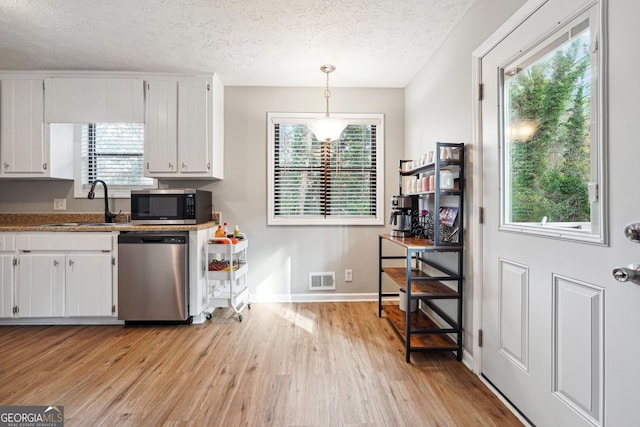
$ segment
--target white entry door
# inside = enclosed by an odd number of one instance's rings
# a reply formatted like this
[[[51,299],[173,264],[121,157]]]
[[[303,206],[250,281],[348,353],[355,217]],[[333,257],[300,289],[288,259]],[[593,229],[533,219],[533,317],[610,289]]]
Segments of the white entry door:
[[[640,86],[634,72],[623,71],[619,59],[637,50],[633,41],[640,37],[637,23],[624,28],[625,35],[609,45],[610,64],[619,65],[609,71],[608,90],[599,91],[607,65],[600,57],[606,47],[601,18],[602,0],[531,0],[522,9],[530,8],[518,23],[510,22],[511,30],[481,57],[482,101],[482,205],[485,213],[482,228],[482,323],[483,337],[481,373],[533,423],[539,426],[640,426],[640,368],[637,362],[640,351],[640,285],[615,280],[612,273],[614,268],[640,262],[640,245],[625,238],[624,227],[640,221],[639,171],[640,147],[637,138]],[[558,68],[534,68],[542,62],[560,60],[562,55],[590,68],[572,81],[573,88],[565,93],[568,100],[562,112],[544,111],[551,116],[528,117],[529,102],[561,95],[543,85]],[[622,13],[618,8],[613,16],[640,16],[639,2],[611,2],[626,10]],[[582,126],[587,147],[573,144],[573,126]],[[572,43],[584,35],[586,48],[576,52]],[[633,70],[639,66],[637,56],[626,59]],[[581,176],[589,173],[588,183]]]

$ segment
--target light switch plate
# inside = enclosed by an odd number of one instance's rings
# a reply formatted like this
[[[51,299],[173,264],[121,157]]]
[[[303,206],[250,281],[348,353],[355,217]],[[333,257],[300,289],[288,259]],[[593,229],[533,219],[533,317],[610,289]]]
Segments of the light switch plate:
[[[54,199],[54,205],[53,209],[56,210],[66,210],[66,199]]]
[[[352,282],[353,278],[352,274],[352,270],[350,269],[346,269],[345,272],[345,282]]]

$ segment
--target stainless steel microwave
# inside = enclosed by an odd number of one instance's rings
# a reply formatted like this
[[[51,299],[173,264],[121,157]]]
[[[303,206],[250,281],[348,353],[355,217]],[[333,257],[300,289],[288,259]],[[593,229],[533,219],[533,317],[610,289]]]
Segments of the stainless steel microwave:
[[[208,191],[185,188],[181,189],[165,189],[131,190],[131,223],[135,225],[171,225],[198,224],[210,221],[212,217],[212,193]]]

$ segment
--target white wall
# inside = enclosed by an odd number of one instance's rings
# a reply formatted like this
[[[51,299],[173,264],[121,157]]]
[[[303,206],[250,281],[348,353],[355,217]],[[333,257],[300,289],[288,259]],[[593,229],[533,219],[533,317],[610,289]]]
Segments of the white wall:
[[[225,92],[225,180],[206,186],[214,192],[215,209],[223,212],[223,219],[232,227],[236,225],[250,237],[250,287],[259,299],[282,295],[308,293],[308,273],[313,272],[336,271],[337,290],[333,292],[314,292],[315,296],[323,297],[341,293],[377,293],[377,235],[389,229],[385,226],[267,226],[267,112],[322,112],[324,108],[323,88],[226,87]],[[397,164],[404,150],[404,91],[400,89],[358,89],[332,88],[331,112],[354,113],[385,113],[385,171],[384,218],[388,217],[389,208],[387,201],[391,195],[397,193]],[[353,270],[353,283],[344,283],[344,271],[348,268]]]
[[[415,158],[434,148],[436,142],[462,142],[467,144],[467,175],[465,205],[466,209],[465,228],[465,247],[468,248],[465,258],[465,300],[464,323],[465,333],[464,342],[466,351],[471,352],[473,336],[472,325],[472,295],[473,291],[472,272],[471,238],[472,234],[472,178],[475,159],[472,144],[472,102],[476,94],[472,86],[472,52],[526,1],[524,0],[477,0],[461,21],[432,56],[422,70],[407,87],[405,93],[405,158]]]

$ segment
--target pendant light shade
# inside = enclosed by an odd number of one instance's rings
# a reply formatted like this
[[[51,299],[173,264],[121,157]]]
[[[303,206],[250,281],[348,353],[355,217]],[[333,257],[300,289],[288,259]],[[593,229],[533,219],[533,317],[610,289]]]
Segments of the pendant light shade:
[[[326,117],[324,118],[315,120],[309,123],[308,126],[315,136],[318,141],[328,142],[339,139],[343,131],[347,125],[347,121],[343,120]]]
[[[339,139],[343,131],[349,123],[346,120],[330,118],[329,111],[329,98],[331,97],[331,93],[329,89],[329,74],[335,70],[335,66],[328,64],[320,67],[320,70],[326,74],[326,86],[325,90],[326,108],[326,114],[324,118],[313,120],[307,126],[314,134],[317,140],[324,142],[328,142]]]

